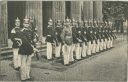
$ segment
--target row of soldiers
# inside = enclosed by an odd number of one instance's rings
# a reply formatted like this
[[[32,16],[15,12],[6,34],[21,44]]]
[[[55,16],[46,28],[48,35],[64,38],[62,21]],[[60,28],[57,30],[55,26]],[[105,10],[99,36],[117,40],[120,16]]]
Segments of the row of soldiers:
[[[48,60],[52,60],[53,58],[53,50],[55,50],[55,56],[56,58],[60,58],[62,57],[64,65],[69,65],[73,63],[74,63],[75,60],[80,60],[86,57],[86,56],[90,56],[92,55],[111,48],[113,47],[113,40],[116,39],[116,35],[113,33],[112,28],[112,22],[99,22],[98,20],[80,21],[76,21],[75,19],[71,19],[67,18],[65,21],[57,20],[55,23],[51,18],[48,22],[47,30],[48,28],[48,30],[46,38],[47,46],[47,58]],[[55,48],[55,49],[53,48],[54,46]]]

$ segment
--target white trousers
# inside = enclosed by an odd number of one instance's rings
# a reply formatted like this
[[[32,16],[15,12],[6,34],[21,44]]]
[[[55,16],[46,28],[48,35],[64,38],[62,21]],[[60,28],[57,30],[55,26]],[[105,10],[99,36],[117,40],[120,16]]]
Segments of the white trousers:
[[[52,54],[53,48],[52,47],[52,43],[47,42],[47,59],[52,59]]]
[[[110,47],[113,47],[113,37],[110,43]]]
[[[59,43],[59,45],[55,47],[55,57],[60,57],[61,47],[61,43]]]
[[[100,51],[104,50],[103,49],[104,42],[102,38],[100,44]]]
[[[103,44],[103,49],[107,49],[107,40],[106,38]]]
[[[98,38],[96,48],[96,52],[99,52],[100,42]]]
[[[91,41],[90,40],[87,44],[87,55],[91,55],[91,51],[92,47]]]
[[[62,49],[63,51],[63,57],[64,65],[69,64],[69,62],[71,51],[71,47],[73,46],[65,44],[64,44]]]
[[[28,55],[21,55],[21,67],[20,72],[21,76],[20,74],[21,78],[21,80],[25,80],[30,78],[30,71],[31,63],[31,59],[32,55],[26,56]]]
[[[75,51],[76,55],[76,59],[81,59],[81,56],[82,52],[81,54],[82,48],[81,46],[80,48],[80,43],[77,43],[76,46],[76,50]]]
[[[18,54],[19,48],[13,48],[13,60],[14,68],[17,68],[21,66],[21,56]]]
[[[74,53],[73,53],[75,50],[75,45],[77,44],[72,44],[71,47],[70,59],[69,60],[70,62],[74,61],[74,57],[73,59]]]
[[[92,53],[96,53],[96,43],[94,39],[92,46]]]
[[[87,53],[87,45],[84,43],[82,43],[82,57],[86,57]]]
[[[107,42],[107,48],[110,48],[110,40],[111,42],[110,37]]]

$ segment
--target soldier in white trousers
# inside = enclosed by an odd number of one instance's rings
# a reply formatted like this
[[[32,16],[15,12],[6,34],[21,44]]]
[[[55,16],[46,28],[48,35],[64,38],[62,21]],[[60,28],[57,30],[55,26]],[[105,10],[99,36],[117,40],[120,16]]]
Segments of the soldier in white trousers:
[[[47,54],[48,55],[46,55],[48,60],[52,60],[53,58],[53,43],[55,42],[54,37],[53,23],[52,19],[49,19],[47,28],[48,30],[46,38],[47,48],[47,52],[46,50]]]
[[[93,39],[91,33],[92,32],[90,27],[88,28],[87,29],[87,40],[88,38],[87,45],[87,55],[90,55],[88,56],[92,55],[92,45],[93,47],[92,43]]]
[[[76,59],[79,60],[81,59],[82,55],[82,42],[83,44],[82,37],[82,23],[83,22],[79,21],[76,27],[76,41],[77,39],[76,48]]]
[[[83,39],[82,48],[82,56],[84,59],[87,55],[87,21],[85,21],[84,27],[82,33],[82,41]]]
[[[22,44],[19,49],[19,53],[21,56],[21,61],[20,76],[22,81],[31,80],[32,78],[31,76],[30,78],[30,73],[31,63],[31,59],[35,51],[36,53],[37,50],[34,46],[34,39],[36,38],[32,38],[36,35],[34,35],[32,29],[31,31],[30,22],[29,20],[26,16],[23,23],[23,29],[21,31],[22,33],[20,39],[21,37],[22,43]]]
[[[63,53],[63,59],[64,65],[68,66],[70,63],[70,58],[71,60],[70,56],[71,58],[70,54],[72,53],[71,50],[73,41],[72,34],[71,20],[67,18],[64,24],[64,26],[61,36],[63,43],[63,49],[62,47]]]
[[[55,25],[55,38],[54,36],[55,40],[55,56],[56,58],[60,58],[61,50],[62,42],[61,35],[63,27],[62,26],[62,22],[59,20],[58,19]]]
[[[19,39],[20,35],[20,31],[21,31],[20,25],[20,21],[18,17],[17,18],[15,21],[15,29],[14,27],[11,31],[11,39],[13,43],[12,47],[13,49],[13,61],[14,69],[19,70],[19,69],[21,65],[21,58],[19,54],[18,53],[20,45],[21,47],[22,42],[20,38]]]

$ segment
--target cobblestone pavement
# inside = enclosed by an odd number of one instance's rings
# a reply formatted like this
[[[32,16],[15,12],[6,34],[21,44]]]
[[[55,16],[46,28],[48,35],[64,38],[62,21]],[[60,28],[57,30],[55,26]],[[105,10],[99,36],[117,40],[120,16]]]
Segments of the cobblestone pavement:
[[[127,44],[126,37],[122,36],[126,39],[118,38],[118,39],[115,43],[115,47],[110,50],[105,51],[98,54],[90,57],[88,59],[88,57],[69,66],[63,66],[61,62],[61,60],[57,60],[57,59],[52,61],[48,61],[44,58],[43,57],[38,60],[38,62],[36,58],[33,58],[31,72],[31,76],[35,77],[34,78],[34,81],[106,81],[104,82],[112,81],[117,82],[117,81],[121,82],[126,81],[127,77]],[[0,75],[0,80],[7,81],[20,81],[19,74],[19,72],[14,70],[11,66],[11,59],[7,59],[9,60],[2,60],[1,63],[1,71],[0,71],[2,75]],[[47,53],[45,52],[41,53],[43,54],[43,55]]]

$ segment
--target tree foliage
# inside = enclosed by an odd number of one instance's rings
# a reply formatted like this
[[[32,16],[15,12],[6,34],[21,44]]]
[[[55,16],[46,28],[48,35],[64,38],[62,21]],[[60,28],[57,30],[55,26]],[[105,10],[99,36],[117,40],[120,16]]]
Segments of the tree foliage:
[[[104,20],[115,19],[127,19],[128,17],[128,2],[124,1],[104,1],[103,4],[103,18]]]

